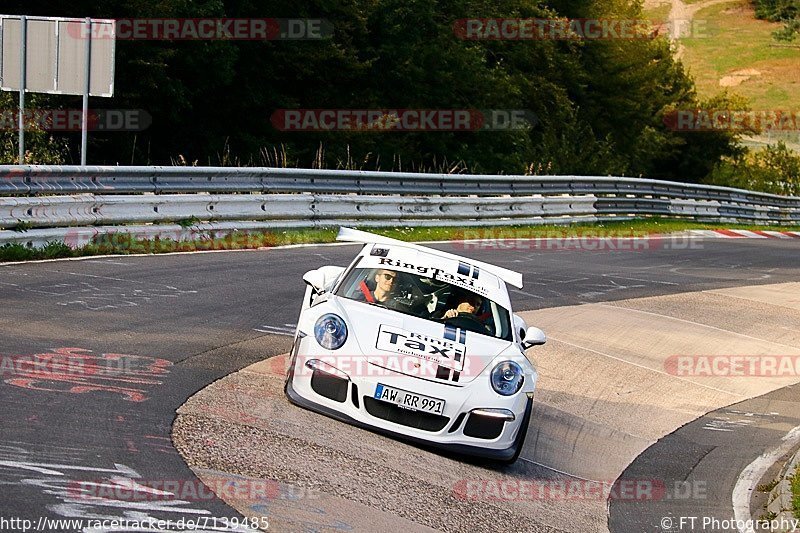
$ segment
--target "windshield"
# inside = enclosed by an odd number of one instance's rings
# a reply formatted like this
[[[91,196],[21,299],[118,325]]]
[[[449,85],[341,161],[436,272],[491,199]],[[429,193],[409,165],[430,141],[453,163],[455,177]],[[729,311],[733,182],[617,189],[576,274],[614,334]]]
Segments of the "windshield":
[[[446,282],[414,274],[379,268],[354,268],[336,290],[337,296],[393,310],[402,313],[434,321],[505,340],[512,340],[508,310],[485,297]]]

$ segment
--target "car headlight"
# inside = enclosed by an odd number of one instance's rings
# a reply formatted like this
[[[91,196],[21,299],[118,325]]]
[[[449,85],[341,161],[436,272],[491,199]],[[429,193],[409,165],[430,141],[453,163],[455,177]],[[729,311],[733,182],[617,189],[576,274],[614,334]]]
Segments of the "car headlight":
[[[524,379],[523,371],[518,363],[511,361],[506,361],[497,364],[492,370],[490,378],[493,389],[499,394],[506,396],[512,395],[519,391],[522,386]]]
[[[326,349],[335,350],[341,347],[345,342],[347,338],[347,328],[345,323],[342,318],[335,314],[328,313],[322,316],[318,319],[314,327],[315,337],[318,343]]]

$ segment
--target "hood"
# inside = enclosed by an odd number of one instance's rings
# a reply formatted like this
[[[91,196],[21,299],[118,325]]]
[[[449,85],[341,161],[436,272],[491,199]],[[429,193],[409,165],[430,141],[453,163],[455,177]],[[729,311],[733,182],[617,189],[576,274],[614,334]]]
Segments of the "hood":
[[[412,375],[456,385],[470,382],[482,373],[485,368],[501,353],[518,352],[512,342],[447,325],[442,322],[428,320],[379,307],[334,296],[329,303],[340,309],[342,315],[362,354],[368,357],[371,363]]]

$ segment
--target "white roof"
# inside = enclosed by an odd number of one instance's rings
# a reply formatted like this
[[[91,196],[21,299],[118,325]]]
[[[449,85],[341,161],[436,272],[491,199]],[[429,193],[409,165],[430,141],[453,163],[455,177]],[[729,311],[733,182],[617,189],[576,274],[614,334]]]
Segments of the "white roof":
[[[337,240],[343,241],[364,243],[365,244],[383,244],[404,247],[448,259],[461,261],[477,267],[496,276],[512,286],[519,288],[523,288],[522,278],[522,274],[514,271],[486,263],[413,243],[398,240],[351,228],[341,227],[337,236]]]

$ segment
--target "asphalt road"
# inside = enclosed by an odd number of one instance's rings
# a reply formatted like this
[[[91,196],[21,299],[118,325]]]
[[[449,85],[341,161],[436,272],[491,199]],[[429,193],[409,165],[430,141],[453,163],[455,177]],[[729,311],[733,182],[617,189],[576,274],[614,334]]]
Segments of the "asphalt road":
[[[682,427],[653,445],[640,455],[624,472],[620,479],[635,480],[658,480],[666,487],[662,497],[637,500],[611,499],[609,507],[609,527],[612,532],[675,532],[689,530],[694,516],[694,530],[721,532],[737,532],[732,505],[732,491],[741,472],[763,453],[775,447],[790,430],[800,425],[800,385],[793,385],[709,413]],[[766,513],[763,509],[753,508],[752,515],[756,520]]]
[[[0,369],[3,381],[0,385],[0,483],[4,485],[1,517],[37,520],[41,517],[64,518],[133,517],[139,519],[220,518],[238,515],[214,497],[190,495],[196,479],[172,447],[169,430],[177,408],[192,394],[217,379],[247,365],[288,349],[303,287],[300,279],[304,271],[326,264],[346,265],[357,248],[341,246],[241,252],[107,258],[0,266]],[[523,310],[800,279],[799,242],[766,240],[710,240],[629,251],[593,250],[459,249],[450,244],[438,245],[445,249],[523,272],[526,287],[511,294],[517,310]],[[142,486],[168,488],[160,494],[142,489],[149,496],[112,506],[94,498],[110,483],[115,486],[133,481]],[[775,435],[765,431],[757,446],[768,445]],[[73,531],[78,528],[49,525],[48,531]],[[668,465],[675,458],[662,453],[657,459]],[[248,342],[269,335],[269,342]]]

